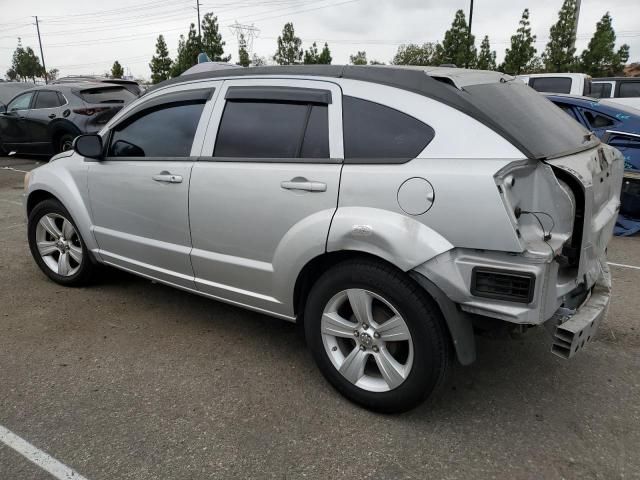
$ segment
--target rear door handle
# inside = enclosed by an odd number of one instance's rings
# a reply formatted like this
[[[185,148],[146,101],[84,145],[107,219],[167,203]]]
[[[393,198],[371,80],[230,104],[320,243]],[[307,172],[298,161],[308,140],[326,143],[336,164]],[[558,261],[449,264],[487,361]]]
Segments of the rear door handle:
[[[320,182],[305,181],[300,181],[293,179],[295,180],[281,182],[281,188],[289,190],[297,190],[315,192],[324,192],[328,189],[326,183]]]
[[[182,183],[183,177],[179,175],[170,174],[169,172],[161,172],[161,173],[153,176],[152,179],[157,182],[166,183]]]
[[[48,114],[48,118],[52,119],[56,117],[56,115],[57,114],[53,113],[49,115]]]

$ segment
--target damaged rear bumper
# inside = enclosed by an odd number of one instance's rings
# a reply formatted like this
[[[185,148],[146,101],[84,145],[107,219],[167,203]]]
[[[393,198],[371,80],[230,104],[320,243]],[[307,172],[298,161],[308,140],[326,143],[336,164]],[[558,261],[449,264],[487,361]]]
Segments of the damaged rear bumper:
[[[566,359],[570,358],[587,345],[594,337],[598,327],[606,315],[611,297],[611,278],[609,269],[605,260],[600,260],[601,274],[591,290],[590,295],[580,307],[576,309],[559,308],[544,325],[550,333],[553,341],[551,349],[551,353]]]

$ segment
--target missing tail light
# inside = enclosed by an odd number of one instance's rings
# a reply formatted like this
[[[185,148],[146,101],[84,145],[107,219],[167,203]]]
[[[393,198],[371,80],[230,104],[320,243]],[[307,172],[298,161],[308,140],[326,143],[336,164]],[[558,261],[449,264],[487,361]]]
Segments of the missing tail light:
[[[471,293],[476,296],[522,303],[530,303],[533,299],[535,284],[535,275],[531,273],[481,267],[476,267],[472,270],[471,287]]]

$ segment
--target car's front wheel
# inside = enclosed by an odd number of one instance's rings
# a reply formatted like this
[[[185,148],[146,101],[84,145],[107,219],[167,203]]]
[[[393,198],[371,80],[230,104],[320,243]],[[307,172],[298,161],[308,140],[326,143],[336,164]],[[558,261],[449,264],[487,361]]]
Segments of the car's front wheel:
[[[68,286],[79,286],[85,284],[90,280],[95,268],[79,232],[68,211],[56,200],[50,199],[37,204],[30,213],[28,220],[28,240],[32,256],[41,270],[51,279],[60,284]]]
[[[370,409],[388,413],[405,411],[416,406],[429,396],[442,381],[448,368],[450,356],[450,346],[442,317],[436,306],[416,284],[402,272],[384,264],[368,260],[356,260],[339,264],[322,275],[310,291],[305,310],[305,332],[308,344],[322,373],[337,390],[351,400]]]

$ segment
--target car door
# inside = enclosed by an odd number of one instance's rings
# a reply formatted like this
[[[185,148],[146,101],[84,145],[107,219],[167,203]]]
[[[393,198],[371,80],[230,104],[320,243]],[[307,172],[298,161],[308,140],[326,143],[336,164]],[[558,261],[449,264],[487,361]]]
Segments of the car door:
[[[204,127],[200,121],[215,88],[201,87],[150,96],[148,100],[130,109],[103,133],[106,155],[102,161],[89,163],[89,193],[93,222],[93,231],[99,247],[99,255],[107,263],[181,287],[194,289],[193,272],[190,261],[191,240],[188,219],[188,190],[193,163],[192,150],[199,150]]]
[[[289,318],[293,316],[293,290],[297,274],[309,260],[325,252],[328,229],[336,208],[343,155],[341,121],[342,111],[340,89],[335,83],[319,81],[262,79],[225,80],[217,100],[200,156],[193,169],[190,192],[190,220],[193,248],[191,256],[197,288],[206,294],[235,303]]]
[[[61,116],[60,107],[63,103],[61,96],[57,91],[49,90],[39,90],[36,95],[31,109],[28,111],[26,120],[31,142],[30,149],[33,153],[53,153],[53,145],[50,133],[49,124],[57,118]]]
[[[35,92],[31,91],[20,94],[10,101],[8,105],[5,113],[0,114],[0,141],[4,149],[8,152],[13,150],[19,152],[28,152],[28,143],[30,140],[27,122],[27,116],[33,100]]]

